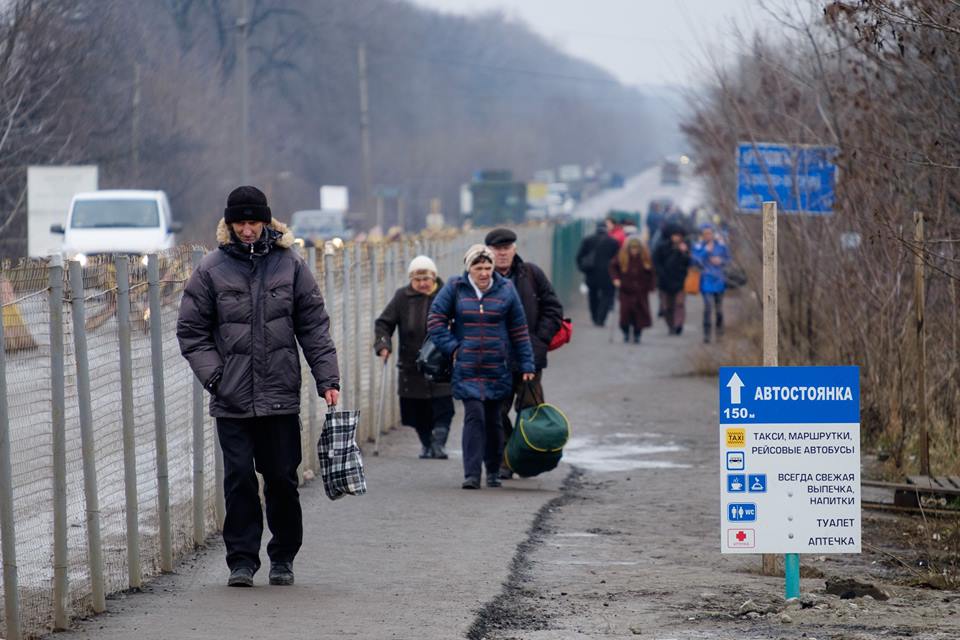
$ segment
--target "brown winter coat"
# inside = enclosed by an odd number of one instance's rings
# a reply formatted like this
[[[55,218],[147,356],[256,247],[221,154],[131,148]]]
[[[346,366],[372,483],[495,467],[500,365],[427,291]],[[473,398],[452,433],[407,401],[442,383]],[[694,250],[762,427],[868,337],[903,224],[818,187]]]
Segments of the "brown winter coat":
[[[436,288],[432,294],[426,295],[418,292],[410,285],[397,289],[393,297],[375,323],[375,335],[374,352],[378,353],[385,348],[392,352],[392,336],[395,329],[399,329],[399,354],[396,364],[399,370],[398,385],[398,396],[406,398],[425,399],[452,395],[450,383],[431,383],[416,368],[416,360],[427,333],[427,317],[431,304],[443,285],[442,281],[438,279]]]
[[[619,255],[614,257],[609,264],[609,272],[611,279],[620,281],[619,293],[620,307],[620,328],[634,327],[640,329],[652,326],[649,301],[649,294],[656,286],[654,273],[644,246],[640,255],[634,256],[628,255],[626,245]],[[622,266],[626,262],[626,269]]]
[[[233,242],[227,225],[222,219],[217,231],[218,249],[206,255],[190,277],[185,289],[179,312],[177,335],[182,353],[203,385],[211,391],[210,414],[215,417],[241,418],[299,413],[301,392],[301,367],[297,345],[298,341],[315,379],[318,392],[339,388],[339,375],[336,351],[329,330],[329,320],[319,288],[304,260],[292,249],[293,235],[284,224],[274,221],[268,226],[265,238],[255,244],[253,253],[249,246]],[[218,384],[213,384],[217,371],[222,374]]]

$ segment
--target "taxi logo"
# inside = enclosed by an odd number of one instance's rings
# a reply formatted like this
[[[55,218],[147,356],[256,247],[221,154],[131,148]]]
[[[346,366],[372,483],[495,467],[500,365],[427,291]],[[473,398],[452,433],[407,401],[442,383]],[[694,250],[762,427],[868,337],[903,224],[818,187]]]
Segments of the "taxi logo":
[[[726,446],[730,448],[741,448],[745,447],[745,429],[741,428],[728,428],[726,431]]]

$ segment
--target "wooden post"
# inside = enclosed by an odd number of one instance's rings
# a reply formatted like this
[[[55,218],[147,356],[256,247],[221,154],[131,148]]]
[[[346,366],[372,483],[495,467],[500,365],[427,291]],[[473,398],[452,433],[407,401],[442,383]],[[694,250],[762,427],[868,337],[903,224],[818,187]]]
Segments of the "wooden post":
[[[762,301],[763,323],[763,365],[770,367],[778,366],[778,296],[777,202],[764,202],[762,206],[762,228],[763,290]],[[777,554],[762,554],[762,575],[776,575],[778,567]]]
[[[920,470],[921,475],[930,475],[928,427],[928,419],[926,401],[926,363],[924,318],[925,312],[924,238],[924,221],[922,212],[914,211],[915,235],[914,281],[915,287],[916,329],[918,356],[917,396],[919,427],[919,448]]]

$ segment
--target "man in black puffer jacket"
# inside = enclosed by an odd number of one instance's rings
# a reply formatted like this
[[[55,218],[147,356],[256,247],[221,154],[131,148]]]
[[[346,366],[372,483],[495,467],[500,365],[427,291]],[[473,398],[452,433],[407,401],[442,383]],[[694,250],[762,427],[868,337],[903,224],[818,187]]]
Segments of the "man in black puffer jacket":
[[[302,543],[302,514],[299,501],[297,468],[301,461],[300,421],[301,378],[298,341],[327,406],[336,406],[339,395],[338,363],[321,292],[306,263],[291,248],[294,236],[284,224],[273,220],[264,194],[253,186],[240,186],[231,193],[217,231],[218,249],[206,255],[187,283],[179,312],[177,331],[181,352],[204,387],[211,393],[210,414],[216,418],[219,440],[223,451],[226,515],[223,530],[231,586],[253,586],[253,574],[258,570],[263,523],[256,472],[263,474],[267,521],[272,535],[267,551],[271,561],[270,584],[293,584],[292,562]]]
[[[513,431],[513,424],[509,414],[518,394],[522,396],[521,409],[543,400],[542,372],[547,366],[547,355],[550,342],[559,329],[563,320],[563,308],[548,278],[541,268],[533,263],[524,261],[517,253],[516,244],[517,234],[508,228],[498,228],[489,232],[485,238],[485,243],[494,254],[496,271],[513,282],[523,306],[534,354],[536,373],[533,382],[524,382],[518,367],[514,362],[513,386],[512,393],[502,401],[501,422],[504,435],[503,442],[506,443]],[[501,477],[509,479],[513,474],[505,467],[501,472]]]

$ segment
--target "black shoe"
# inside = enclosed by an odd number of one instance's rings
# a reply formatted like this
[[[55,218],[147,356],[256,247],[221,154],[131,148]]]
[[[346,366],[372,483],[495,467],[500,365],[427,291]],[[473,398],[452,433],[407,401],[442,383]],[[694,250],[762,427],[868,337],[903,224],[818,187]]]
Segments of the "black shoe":
[[[462,484],[462,489],[469,490],[477,490],[481,488],[480,481],[479,477],[467,477]]]
[[[675,335],[679,335],[678,336],[682,334],[683,328],[682,326],[678,326],[680,327],[676,327],[674,331]]]
[[[431,458],[445,460],[449,458],[449,457],[445,450],[443,445],[438,444],[434,444],[432,447],[432,453]]]
[[[254,585],[253,578],[255,571],[252,567],[246,566],[240,566],[232,569],[228,578],[227,585],[231,587],[253,587]]]
[[[488,473],[486,479],[486,483],[487,487],[492,488],[497,488],[502,486],[498,471],[492,475]]]
[[[272,562],[269,574],[269,584],[279,586],[288,586],[294,584],[294,574],[292,570],[292,563],[288,562]]]
[[[422,446],[421,452],[418,457],[421,459],[429,459],[434,457],[433,450],[428,446]]]
[[[515,473],[511,470],[506,468],[501,468],[499,475],[500,479],[513,479]]]

